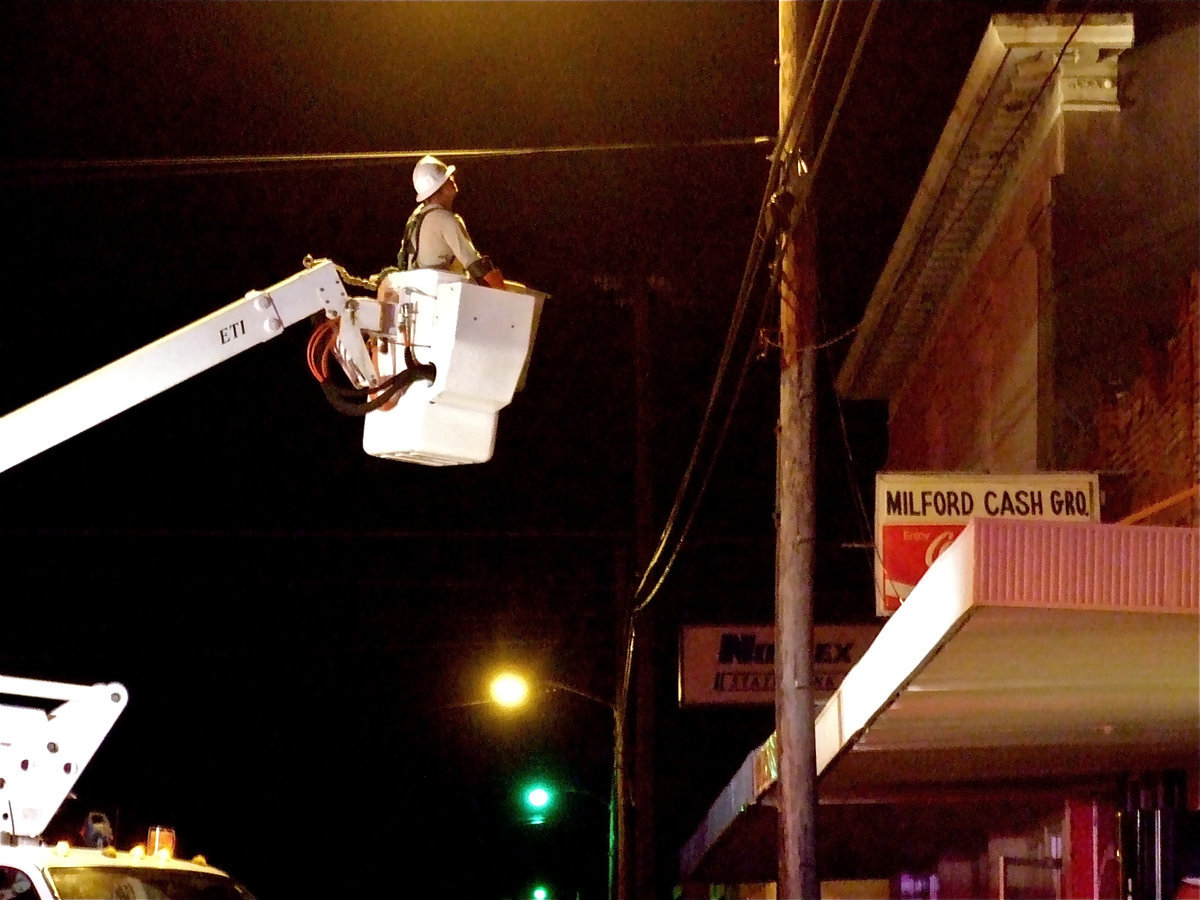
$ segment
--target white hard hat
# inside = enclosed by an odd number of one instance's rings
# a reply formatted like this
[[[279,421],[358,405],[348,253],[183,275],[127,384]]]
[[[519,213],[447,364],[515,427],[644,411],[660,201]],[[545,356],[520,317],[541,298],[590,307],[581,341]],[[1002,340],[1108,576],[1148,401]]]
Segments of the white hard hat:
[[[448,166],[433,156],[427,155],[419,160],[414,169],[412,179],[416,194],[416,199],[419,203],[431,196],[451,177],[455,170],[455,165]]]

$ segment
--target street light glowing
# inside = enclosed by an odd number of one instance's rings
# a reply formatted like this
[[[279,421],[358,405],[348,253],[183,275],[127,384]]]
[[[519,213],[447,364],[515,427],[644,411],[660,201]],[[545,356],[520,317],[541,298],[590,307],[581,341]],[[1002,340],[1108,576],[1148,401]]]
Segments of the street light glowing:
[[[529,691],[528,682],[521,676],[514,673],[502,673],[493,679],[490,686],[490,692],[493,699],[499,705],[510,708],[522,705],[528,697]]]

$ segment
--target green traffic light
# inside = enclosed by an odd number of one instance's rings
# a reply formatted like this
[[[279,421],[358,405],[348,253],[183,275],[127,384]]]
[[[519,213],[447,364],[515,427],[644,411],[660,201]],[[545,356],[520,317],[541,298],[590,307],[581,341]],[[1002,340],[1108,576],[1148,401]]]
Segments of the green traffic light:
[[[532,896],[534,900],[545,900],[549,896],[546,888],[539,886],[533,889]]]
[[[553,789],[543,784],[533,784],[526,787],[523,791],[523,803],[527,811],[526,822],[535,825],[540,825],[546,822],[555,800]]]

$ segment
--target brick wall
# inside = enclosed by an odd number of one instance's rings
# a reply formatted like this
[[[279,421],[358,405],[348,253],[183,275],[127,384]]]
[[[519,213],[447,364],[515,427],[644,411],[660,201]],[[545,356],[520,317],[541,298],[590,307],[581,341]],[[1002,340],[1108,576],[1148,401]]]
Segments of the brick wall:
[[[1045,276],[1051,269],[1051,182],[1055,160],[1051,135],[1038,165],[1031,170],[997,226],[958,303],[942,320],[908,383],[893,397],[889,412],[889,453],[887,468],[894,471],[930,469],[1020,472],[1037,471],[1038,404],[1039,318],[1045,315]],[[1114,395],[1111,388],[1102,389],[1107,398],[1095,411],[1097,435],[1069,467],[1103,472],[1104,520],[1117,521],[1200,485],[1200,334],[1197,323],[1200,276],[1195,270],[1176,291],[1176,324],[1170,336],[1141,335],[1142,371],[1126,389]],[[1138,521],[1144,524],[1200,525],[1200,499],[1195,494]]]
[[[1060,135],[1053,129],[996,226],[959,299],[938,324],[907,384],[892,399],[889,412],[889,456],[886,468],[896,471],[919,469],[970,470],[1016,473],[1037,471],[1037,410],[1038,332],[1042,275],[1050,266],[1050,184],[1059,162],[1055,147]]]
[[[1155,341],[1145,335],[1141,340],[1143,369],[1130,386],[1103,403],[1098,415],[1099,443],[1096,468],[1115,472],[1106,490],[1105,518],[1112,521],[1139,512],[1200,484],[1200,326],[1200,273],[1193,271],[1177,297],[1178,314],[1176,332],[1165,341]],[[1200,502],[1195,494],[1138,521],[1142,524],[1197,526],[1200,522]]]

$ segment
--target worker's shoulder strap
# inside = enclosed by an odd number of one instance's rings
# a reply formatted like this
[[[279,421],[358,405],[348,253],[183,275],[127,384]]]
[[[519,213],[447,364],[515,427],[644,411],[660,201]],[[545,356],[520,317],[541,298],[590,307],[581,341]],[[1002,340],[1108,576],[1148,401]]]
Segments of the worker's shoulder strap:
[[[415,268],[418,249],[421,225],[426,215],[432,211],[441,207],[431,205],[421,204],[413,212],[407,221],[401,247],[397,257],[398,266],[403,272]]]

